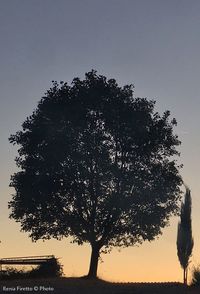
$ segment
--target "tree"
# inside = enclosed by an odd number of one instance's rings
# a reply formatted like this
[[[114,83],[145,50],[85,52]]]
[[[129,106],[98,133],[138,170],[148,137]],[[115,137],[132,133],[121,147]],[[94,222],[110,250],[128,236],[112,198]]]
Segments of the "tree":
[[[155,239],[168,222],[171,215],[178,213],[178,203],[180,199],[180,186],[182,182],[179,172],[179,167],[175,159],[180,153],[175,149],[180,143],[177,136],[173,134],[173,128],[176,124],[175,119],[169,120],[170,112],[166,111],[161,117],[154,109],[155,101],[149,101],[145,98],[133,98],[133,85],[126,85],[120,88],[114,79],[108,79],[93,70],[85,74],[85,79],[75,78],[70,86],[63,82],[58,83],[54,81],[52,86],[41,100],[32,115],[26,119],[22,126],[22,130],[10,136],[10,142],[19,145],[19,155],[16,159],[16,163],[20,170],[12,176],[10,186],[15,188],[15,193],[9,204],[11,211],[10,217],[21,223],[21,230],[29,233],[32,240],[67,237],[71,236],[74,242],[81,244],[88,242],[91,246],[91,257],[88,277],[96,277],[99,255],[103,252],[107,252],[114,246],[128,246]]]
[[[191,213],[191,203],[192,205],[191,194],[189,188],[186,187],[186,192],[184,198],[184,202],[182,202],[181,209],[180,222],[178,223],[177,242],[177,253],[181,266],[183,269],[183,280],[184,284],[187,284],[187,271],[190,257],[191,257],[193,247],[194,243],[192,235]]]

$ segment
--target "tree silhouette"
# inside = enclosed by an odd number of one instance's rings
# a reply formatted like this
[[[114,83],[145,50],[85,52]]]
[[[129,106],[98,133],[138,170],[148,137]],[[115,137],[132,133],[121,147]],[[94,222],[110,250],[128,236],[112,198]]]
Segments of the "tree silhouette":
[[[177,244],[177,252],[178,256],[181,266],[183,269],[183,280],[184,284],[187,284],[187,272],[190,256],[191,256],[194,243],[192,235],[191,214],[191,202],[192,204],[191,198],[191,194],[189,188],[186,187],[186,191],[184,199],[184,201],[181,206],[181,213],[180,217],[181,219],[179,223],[178,223]]]
[[[108,79],[93,70],[85,74],[85,80],[75,78],[70,86],[63,82],[53,82],[53,85],[39,103],[37,108],[33,113],[22,125],[23,130],[19,131],[9,139],[11,143],[19,145],[19,155],[16,159],[16,164],[21,170],[12,176],[10,186],[15,188],[15,193],[8,207],[12,209],[10,217],[21,223],[21,231],[30,232],[30,236],[33,240],[66,237],[71,236],[77,244],[89,243],[92,250],[88,277],[96,277],[99,256],[101,252],[107,252],[114,246],[128,246],[148,240],[152,240],[161,233],[161,229],[168,223],[170,215],[178,213],[178,203],[180,199],[180,186],[182,182],[179,172],[179,168],[174,157],[179,154],[176,148],[180,143],[177,136],[173,134],[173,128],[176,124],[175,119],[169,120],[170,112],[166,111],[161,117],[154,109],[155,101],[149,101],[145,98],[133,98],[133,85],[127,85],[121,88],[114,79]]]

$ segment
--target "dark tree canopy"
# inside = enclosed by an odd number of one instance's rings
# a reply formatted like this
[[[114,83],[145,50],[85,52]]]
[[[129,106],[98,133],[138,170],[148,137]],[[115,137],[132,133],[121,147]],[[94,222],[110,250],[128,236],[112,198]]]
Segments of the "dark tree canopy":
[[[194,244],[194,241],[192,235],[192,223],[191,214],[192,202],[190,189],[186,187],[186,191],[184,199],[184,202],[182,202],[181,209],[180,222],[178,223],[177,244],[177,253],[181,266],[183,269],[183,280],[184,284],[187,284],[187,269],[189,264],[189,260],[191,256]]]
[[[113,246],[128,246],[148,240],[152,240],[161,233],[161,229],[167,224],[171,215],[177,213],[180,194],[180,186],[182,182],[175,156],[179,155],[177,148],[180,143],[177,136],[173,132],[173,128],[176,124],[175,119],[169,120],[170,112],[166,111],[161,117],[154,109],[155,102],[142,98],[133,98],[133,85],[121,87],[112,79],[99,75],[94,70],[86,73],[84,81],[76,77],[71,84],[54,82],[52,87],[41,100],[32,115],[26,119],[22,126],[23,130],[10,137],[10,142],[19,145],[19,156],[15,159],[20,171],[12,176],[10,185],[15,188],[16,193],[8,204],[12,211],[10,217],[21,223],[22,230],[30,233],[30,237],[34,240],[52,238],[73,237],[74,242],[81,244],[87,242],[91,244],[93,253],[91,263],[96,265],[91,268],[89,274],[94,276],[96,272],[99,253],[100,249],[109,249]]]

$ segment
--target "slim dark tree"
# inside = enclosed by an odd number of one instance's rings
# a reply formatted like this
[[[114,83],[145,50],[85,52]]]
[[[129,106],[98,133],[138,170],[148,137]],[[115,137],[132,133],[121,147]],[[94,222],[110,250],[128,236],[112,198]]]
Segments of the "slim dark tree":
[[[180,222],[178,223],[177,242],[177,252],[178,256],[181,266],[183,269],[183,280],[184,284],[187,284],[187,271],[189,263],[189,260],[191,256],[194,243],[192,235],[192,231],[191,210],[191,203],[192,205],[191,195],[190,191],[188,187],[186,187],[186,192],[184,197],[184,201],[182,202],[181,209]]]
[[[94,70],[86,73],[84,81],[76,77],[71,84],[54,82],[52,87],[41,100],[33,113],[22,125],[23,129],[10,137],[10,142],[19,146],[19,155],[16,159],[16,163],[20,170],[12,176],[10,186],[15,188],[15,193],[9,204],[11,211],[10,217],[21,223],[21,231],[30,232],[30,237],[35,241],[39,239],[59,238],[71,236],[77,244],[90,243],[92,251],[88,277],[96,277],[99,257],[101,252],[107,252],[114,246],[130,246],[147,240],[151,241],[160,234],[162,229],[168,224],[170,215],[178,213],[178,203],[180,199],[180,186],[182,182],[175,156],[179,154],[176,148],[181,143],[173,132],[173,128],[176,124],[175,119],[169,120],[170,112],[166,111],[161,117],[154,109],[155,101],[149,101],[145,98],[133,98],[133,85],[119,87],[115,80],[99,75]]]

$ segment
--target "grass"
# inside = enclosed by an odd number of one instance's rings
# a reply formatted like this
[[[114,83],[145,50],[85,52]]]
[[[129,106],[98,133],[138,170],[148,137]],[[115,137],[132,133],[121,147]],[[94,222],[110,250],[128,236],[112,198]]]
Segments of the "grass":
[[[0,281],[0,293],[42,293],[65,294],[196,294],[200,293],[200,288],[185,287],[179,283],[112,283],[101,280],[88,280],[81,278],[52,278],[50,279],[32,279],[22,280],[4,281]]]

